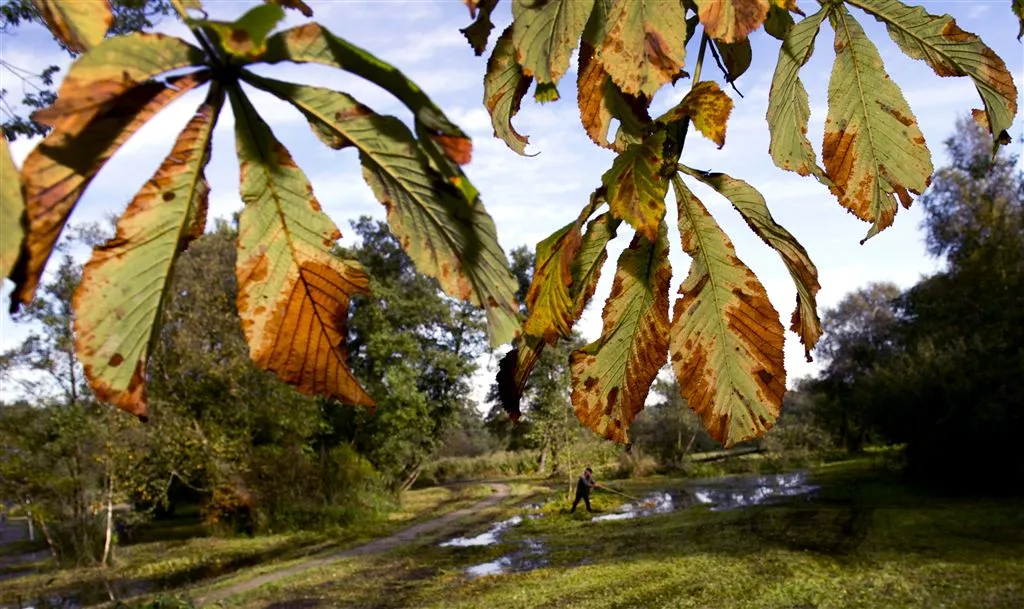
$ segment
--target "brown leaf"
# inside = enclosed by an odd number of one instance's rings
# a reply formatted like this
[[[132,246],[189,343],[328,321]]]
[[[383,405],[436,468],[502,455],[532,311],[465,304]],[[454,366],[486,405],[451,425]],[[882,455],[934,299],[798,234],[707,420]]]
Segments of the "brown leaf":
[[[74,295],[74,328],[76,349],[90,386],[98,399],[142,418],[146,418],[148,401],[146,387],[148,359],[161,322],[160,316],[171,285],[171,270],[177,257],[193,240],[202,235],[205,226],[209,189],[204,173],[209,160],[213,129],[223,100],[223,90],[215,86],[208,98],[178,137],[172,150],[153,176],[139,191],[117,223],[116,235],[94,251],[82,274],[82,280]]]
[[[268,2],[279,5],[285,8],[297,10],[306,17],[310,18],[314,16],[312,8],[302,0],[264,0]]]
[[[984,130],[990,134],[992,131],[987,111],[981,109],[972,109],[972,116],[976,123]],[[1013,140],[1006,131],[1002,131],[998,139],[998,143],[1002,145],[1008,145]]]
[[[662,175],[666,134],[664,130],[658,130],[640,144],[631,145],[615,159],[612,166],[602,177],[602,183],[606,186],[608,202],[614,215],[627,222],[652,241],[656,239],[658,228],[665,214],[665,199],[669,181]]]
[[[70,50],[79,53],[87,51],[100,43],[113,23],[113,16],[109,0],[76,0],[68,1],[46,0],[32,0],[48,29],[57,38]]]
[[[733,106],[732,99],[720,89],[715,81],[702,81],[697,83],[677,106],[658,119],[659,122],[668,123],[688,118],[692,120],[695,127],[698,131],[716,143],[720,149],[724,146],[727,122]]]
[[[684,8],[677,2],[665,2],[657,0],[614,0],[609,12],[608,22],[610,26],[599,52],[599,58],[608,74],[624,93],[632,95],[643,95],[651,99],[661,86],[674,80],[681,73],[685,58],[686,24]]]
[[[109,103],[74,135],[55,128],[28,156],[21,169],[26,206],[27,234],[21,253],[11,276],[16,285],[11,297],[11,312],[31,301],[50,254],[72,210],[88,185],[111,156],[143,125],[167,105],[208,80],[209,72],[199,72],[170,79],[168,84],[151,81],[132,90]]]
[[[647,110],[647,100],[639,96],[629,96],[619,90],[596,57],[596,51],[585,39],[581,45],[577,75],[577,90],[581,121],[589,137],[595,144],[621,152],[627,147],[621,143],[641,142],[645,124],[651,122]],[[624,138],[622,142],[609,143],[608,136],[612,118],[620,122],[619,135]]]
[[[603,311],[603,332],[598,340],[572,353],[572,403],[578,419],[587,427],[604,438],[623,444],[629,443],[627,430],[634,418],[643,408],[652,382],[666,362],[669,330],[668,307],[668,293],[671,271],[668,255],[667,227],[664,222],[660,225],[657,242],[653,244],[638,232],[629,247],[620,256],[610,295]]]
[[[761,26],[767,16],[770,5],[769,0],[695,0],[698,7],[698,15],[709,36],[723,42],[730,43],[746,39],[749,34]]]

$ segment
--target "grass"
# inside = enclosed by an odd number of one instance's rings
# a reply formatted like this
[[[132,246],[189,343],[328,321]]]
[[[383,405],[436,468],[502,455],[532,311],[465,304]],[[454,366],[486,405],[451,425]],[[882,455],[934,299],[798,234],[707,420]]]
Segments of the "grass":
[[[558,501],[545,507],[548,516],[511,528],[496,547],[440,548],[435,541],[407,546],[385,556],[345,560],[230,600],[225,606],[243,608],[284,607],[423,608],[616,608],[620,607],[769,608],[932,608],[1000,608],[1024,606],[1024,502],[1016,500],[941,498],[903,485],[878,459],[825,465],[814,470],[821,492],[811,501],[799,499],[786,504],[720,512],[696,508],[626,521],[592,522],[583,514],[563,515]],[[464,568],[515,552],[527,538],[544,544],[548,565],[530,572],[469,579]],[[681,485],[681,481],[652,479],[616,484],[630,492]],[[597,493],[594,507],[610,511],[619,500]],[[484,530],[485,522],[469,531]]]
[[[473,504],[491,492],[489,485],[466,485],[455,488],[434,488],[407,492],[403,495],[400,509],[377,521],[328,532],[306,532],[248,537],[211,537],[189,518],[150,523],[132,535],[138,542],[117,548],[115,565],[106,569],[95,567],[61,568],[49,559],[28,565],[23,564],[0,570],[0,574],[12,575],[0,587],[0,603],[8,603],[48,594],[91,589],[101,590],[108,582],[115,585],[140,580],[160,580],[185,583],[256,565],[295,561],[329,550],[337,550],[388,534],[413,523]],[[18,549],[29,549],[26,542],[17,542]]]

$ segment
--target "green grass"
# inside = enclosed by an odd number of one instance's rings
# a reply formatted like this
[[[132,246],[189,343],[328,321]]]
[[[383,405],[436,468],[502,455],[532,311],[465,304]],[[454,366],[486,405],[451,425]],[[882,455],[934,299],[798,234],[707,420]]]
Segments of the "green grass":
[[[226,607],[262,608],[274,602],[307,600],[304,606],[370,608],[530,608],[587,609],[629,607],[760,608],[960,607],[974,609],[1024,607],[1024,501],[1014,500],[940,498],[903,485],[878,459],[832,464],[814,469],[816,481],[824,487],[815,500],[721,512],[697,508],[627,521],[591,522],[583,514],[562,515],[560,503],[547,505],[548,516],[511,529],[496,548],[439,548],[435,542],[407,546],[387,556],[346,560],[231,600]],[[464,568],[513,552],[526,537],[544,543],[548,566],[525,573],[468,579]],[[683,484],[680,480],[650,479],[616,484],[629,492]],[[611,510],[619,500],[597,493],[594,507]],[[482,531],[486,522],[466,532]]]

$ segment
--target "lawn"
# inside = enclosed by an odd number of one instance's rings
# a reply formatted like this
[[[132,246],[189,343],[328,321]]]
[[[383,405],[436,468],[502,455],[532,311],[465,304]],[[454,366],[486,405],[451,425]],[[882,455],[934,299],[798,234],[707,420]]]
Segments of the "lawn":
[[[441,547],[436,542],[408,545],[387,555],[346,559],[229,600],[224,606],[250,608],[278,607],[428,608],[614,608],[621,607],[780,608],[934,607],[1001,608],[1024,607],[1024,501],[935,497],[902,484],[891,472],[863,461],[815,468],[811,480],[821,488],[811,499],[796,497],[779,504],[717,511],[701,506],[628,520],[592,522],[585,513],[565,514],[561,498],[536,511],[544,517],[524,520],[504,532],[495,546]],[[466,568],[496,560],[507,555],[522,572],[471,578]],[[631,494],[684,487],[686,481],[664,479],[617,485]],[[607,494],[596,496],[595,507],[611,513],[623,499]],[[462,531],[469,536],[484,532],[489,522]],[[494,515],[497,521],[515,512]]]

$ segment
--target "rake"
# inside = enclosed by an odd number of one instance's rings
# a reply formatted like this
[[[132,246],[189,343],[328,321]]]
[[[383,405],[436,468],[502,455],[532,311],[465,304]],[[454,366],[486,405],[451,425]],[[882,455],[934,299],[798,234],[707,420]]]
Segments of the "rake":
[[[653,507],[657,502],[653,500],[644,500],[638,497],[626,493],[613,488],[602,485],[596,485],[597,487],[617,494],[640,503],[640,506],[646,508]]]

